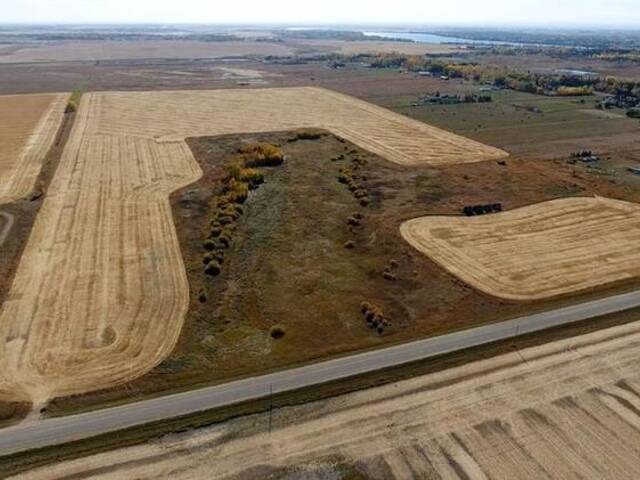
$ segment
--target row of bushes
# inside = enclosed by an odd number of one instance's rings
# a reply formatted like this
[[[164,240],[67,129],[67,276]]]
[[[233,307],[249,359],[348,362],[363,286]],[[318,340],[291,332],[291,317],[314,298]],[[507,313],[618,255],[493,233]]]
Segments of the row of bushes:
[[[359,202],[361,206],[365,207],[370,204],[369,194],[363,182],[367,180],[366,176],[361,173],[362,168],[367,165],[367,160],[354,155],[352,159],[352,164],[349,166],[343,167],[339,170],[338,181],[341,183],[346,185],[349,190]],[[354,149],[349,154],[354,154]]]
[[[217,276],[221,271],[221,265],[224,259],[225,250],[230,246],[236,226],[236,222],[244,212],[243,204],[248,197],[250,191],[256,188],[264,182],[264,174],[255,167],[277,166],[284,162],[284,154],[280,148],[268,143],[258,143],[241,147],[237,155],[233,157],[225,167],[225,173],[221,193],[212,201],[213,205],[208,235],[202,246],[206,252],[203,257],[204,271],[206,275]]]
[[[502,211],[502,203],[495,203],[493,204],[485,204],[481,205],[465,206],[462,210],[463,214],[467,216],[472,216],[488,214]]]
[[[593,156],[593,154],[591,150],[584,150],[580,151],[572,152],[570,155],[571,158],[584,158]]]

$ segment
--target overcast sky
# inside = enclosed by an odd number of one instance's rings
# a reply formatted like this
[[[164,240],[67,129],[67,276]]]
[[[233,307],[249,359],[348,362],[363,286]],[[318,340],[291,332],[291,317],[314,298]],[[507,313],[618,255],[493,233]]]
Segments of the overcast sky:
[[[380,2],[373,0],[317,0],[313,1],[287,0],[61,0],[0,0],[0,22],[110,23],[115,22],[174,23],[303,23],[309,24],[332,23],[418,23],[429,24],[524,25],[550,26],[565,25],[588,26],[640,26],[640,0],[402,0]]]

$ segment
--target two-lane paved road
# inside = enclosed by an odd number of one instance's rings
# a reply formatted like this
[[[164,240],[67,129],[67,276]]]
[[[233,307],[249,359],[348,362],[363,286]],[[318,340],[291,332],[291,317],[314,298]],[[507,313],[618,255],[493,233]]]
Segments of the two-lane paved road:
[[[0,456],[35,448],[60,444],[130,427],[268,396],[271,391],[275,394],[399,365],[509,338],[520,335],[624,310],[640,307],[640,290],[581,304],[527,316],[382,349],[338,358],[309,365],[223,384],[77,415],[50,419],[0,430]]]

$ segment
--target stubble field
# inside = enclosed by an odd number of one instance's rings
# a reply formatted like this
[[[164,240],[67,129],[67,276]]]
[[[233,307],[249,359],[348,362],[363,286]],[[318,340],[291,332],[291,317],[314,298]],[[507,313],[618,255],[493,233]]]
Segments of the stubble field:
[[[193,479],[201,478],[245,480],[303,478],[317,480],[326,478],[372,480],[429,478],[434,479],[596,478],[601,479],[637,478],[640,474],[637,446],[639,441],[640,378],[638,371],[640,332],[638,321],[629,324],[521,350],[458,367],[331,399],[238,419],[195,431],[161,437],[144,445],[116,450],[24,473],[20,479],[87,479],[150,478]]]
[[[29,400],[38,405],[55,396],[68,395],[113,386],[141,375],[160,362],[176,344],[189,300],[188,284],[168,200],[169,193],[197,180],[202,172],[185,142],[185,137],[312,126],[326,128],[399,164],[441,164],[478,161],[506,156],[503,152],[405,118],[357,100],[318,88],[272,90],[189,92],[99,93],[85,95],[73,130],[44,203],[34,225],[9,294],[0,311],[1,355],[0,399]]]
[[[462,280],[491,295],[516,300],[535,300],[580,291],[599,285],[627,280],[640,275],[640,251],[637,246],[640,235],[640,205],[600,197],[558,199],[501,213],[476,217],[432,216],[410,220],[401,225],[401,233],[409,243]]]
[[[9,203],[28,195],[32,189],[42,166],[42,162],[54,139],[62,120],[67,94],[42,94],[40,95],[20,95],[0,96],[0,205]]]

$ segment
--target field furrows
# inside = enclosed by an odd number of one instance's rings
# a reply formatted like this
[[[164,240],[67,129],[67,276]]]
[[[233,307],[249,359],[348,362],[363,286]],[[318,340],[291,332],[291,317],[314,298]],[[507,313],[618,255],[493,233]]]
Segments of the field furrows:
[[[476,217],[424,217],[405,222],[401,227],[401,233],[408,242],[464,281],[485,292],[500,297],[522,300],[544,298],[587,289],[600,285],[637,277],[640,273],[640,205],[599,197],[558,199],[501,213]]]
[[[71,135],[28,242],[10,292],[0,311],[0,332],[4,341],[0,347],[0,398],[27,398],[39,404],[53,397],[109,387],[136,378],[154,367],[171,351],[179,335],[189,299],[186,275],[168,201],[169,193],[198,179],[202,172],[184,141],[185,137],[243,132],[283,130],[307,126],[342,130],[358,144],[383,152],[388,159],[403,164],[466,162],[501,156],[505,153],[432,128],[353,99],[314,88],[239,91],[111,93],[85,94]]]
[[[41,169],[42,163],[55,138],[63,117],[67,98],[67,94],[43,94],[41,95],[17,95],[0,97],[0,205],[10,203],[27,195],[31,192]]]
[[[137,93],[117,92],[102,95],[98,130],[103,133],[116,135],[124,133],[162,140],[181,140],[189,136],[196,136],[285,130],[303,127],[324,128],[345,136],[349,140],[394,162],[407,165],[459,163],[474,162],[506,156],[505,152],[410,119],[350,97],[323,89],[303,87],[297,88],[251,90],[227,90],[188,92],[145,92]]]
[[[336,458],[356,465],[374,479],[586,478],[618,479],[640,477],[640,459],[636,451],[640,440],[640,376],[638,372],[640,328],[637,322],[536,347],[428,375],[319,402],[230,421],[220,425],[131,448],[127,448],[49,467],[26,475],[27,479],[58,478],[74,475],[105,479],[126,477],[188,479],[204,477],[220,479],[265,478],[276,469],[298,472],[319,472],[335,469]]]
[[[118,137],[94,134],[90,118],[96,114],[94,97],[89,95],[82,105],[78,120],[28,242],[10,294],[0,313],[0,330],[5,341],[2,353],[3,374],[2,387],[3,394],[45,401],[50,395],[84,391],[89,385],[107,386],[143,373],[151,368],[169,352],[177,339],[188,303],[188,287],[168,201],[168,193],[197,179],[200,171],[187,146],[180,142],[159,145],[152,140],[123,136]]]

